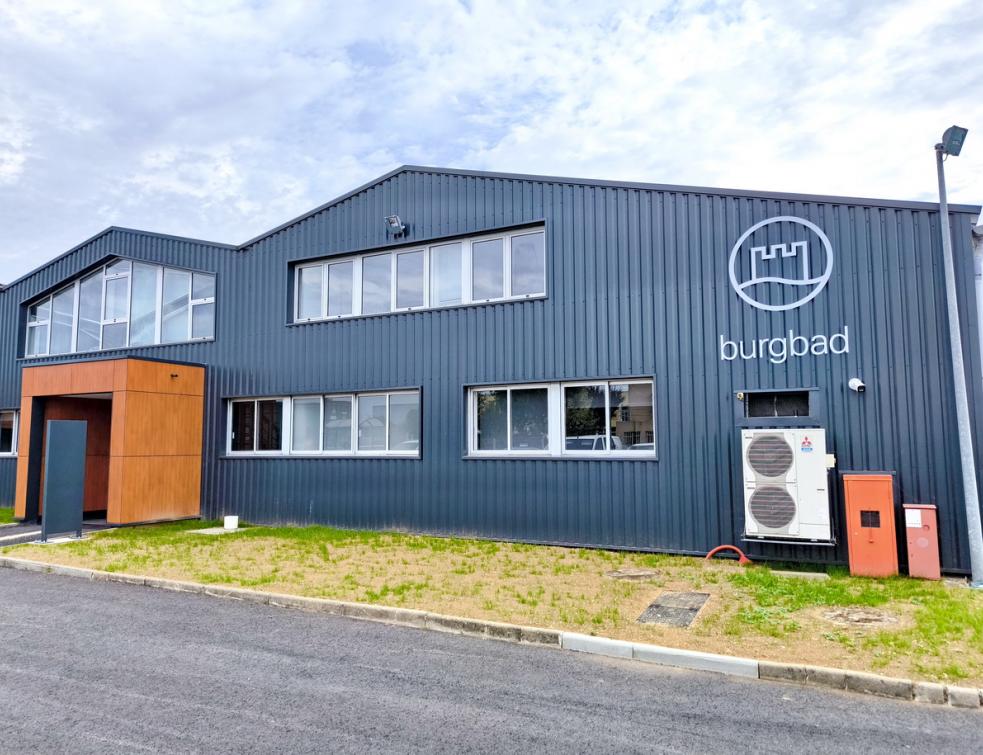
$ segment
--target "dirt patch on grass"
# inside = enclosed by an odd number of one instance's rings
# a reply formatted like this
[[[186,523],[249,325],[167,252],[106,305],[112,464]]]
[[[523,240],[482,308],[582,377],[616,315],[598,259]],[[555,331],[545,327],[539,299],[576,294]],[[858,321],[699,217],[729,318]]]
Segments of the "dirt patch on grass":
[[[836,571],[829,580],[817,581],[776,575],[765,566],[741,567],[734,562],[668,556],[308,527],[304,528],[248,528],[233,535],[211,536],[187,533],[204,525],[190,522],[103,532],[81,542],[52,546],[17,546],[4,551],[20,557],[105,570],[256,588],[276,592],[415,608],[456,615],[553,628],[683,648],[783,661],[838,666],[916,678],[983,685],[983,596],[972,591],[904,578],[877,580],[853,578]],[[705,592],[711,596],[689,629],[636,623],[639,616],[664,590]],[[828,612],[894,616],[896,623],[834,623]],[[611,572],[627,574],[635,578],[612,579]]]

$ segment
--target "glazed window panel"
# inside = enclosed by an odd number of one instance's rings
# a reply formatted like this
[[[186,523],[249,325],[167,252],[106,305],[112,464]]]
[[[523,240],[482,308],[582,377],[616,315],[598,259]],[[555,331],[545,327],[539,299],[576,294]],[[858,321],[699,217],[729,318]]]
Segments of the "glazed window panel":
[[[323,450],[329,452],[352,451],[352,396],[326,396],[324,403]]]
[[[463,301],[461,284],[463,264],[461,243],[454,243],[431,247],[431,306],[438,307],[459,304]]]
[[[391,308],[391,258],[389,254],[384,254],[365,257],[362,262],[362,314],[377,314],[389,312]]]
[[[214,338],[215,312],[215,276],[119,258],[27,307],[26,356],[75,353]]]
[[[320,450],[321,402],[320,398],[306,398],[293,400],[292,435],[292,450],[303,452],[312,452]]]
[[[72,349],[73,325],[76,291],[74,286],[53,295],[52,301],[52,312],[49,354],[55,354],[71,353]]]
[[[322,266],[311,266],[299,268],[298,292],[298,319],[310,319],[322,316],[322,278],[323,270]]]
[[[419,450],[420,444],[420,402],[418,393],[394,393],[389,395],[388,434],[388,450],[392,452],[414,452]]]
[[[358,451],[386,451],[387,417],[387,395],[382,395],[362,395],[358,397],[357,407],[358,415]]]
[[[397,278],[396,283],[396,309],[403,309],[424,307],[425,301],[424,273],[425,267],[424,251],[420,250],[400,253],[396,257]]]
[[[353,311],[354,295],[354,264],[352,260],[328,265],[328,307],[327,316],[336,317],[351,315]]]
[[[0,454],[12,454],[16,453],[16,438],[17,412],[13,411],[2,411],[0,414]]]
[[[511,240],[511,296],[527,296],[545,293],[545,233],[536,233],[513,236]]]
[[[504,239],[493,239],[472,243],[472,298],[476,301],[499,299],[505,297],[504,252]]]

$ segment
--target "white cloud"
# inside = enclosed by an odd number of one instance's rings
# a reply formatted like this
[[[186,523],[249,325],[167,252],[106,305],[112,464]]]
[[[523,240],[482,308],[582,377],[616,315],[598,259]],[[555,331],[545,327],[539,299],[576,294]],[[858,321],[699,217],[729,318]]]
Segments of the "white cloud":
[[[980,202],[983,166],[983,6],[971,0],[902,0],[889,4],[836,0],[789,3],[778,0],[591,3],[426,0],[418,3],[194,2],[87,2],[10,0],[0,8],[0,280],[9,280],[111,223],[238,243],[404,162],[498,170],[763,189],[933,199],[933,144],[944,127],[955,121],[972,129],[964,155],[948,164],[953,201]]]

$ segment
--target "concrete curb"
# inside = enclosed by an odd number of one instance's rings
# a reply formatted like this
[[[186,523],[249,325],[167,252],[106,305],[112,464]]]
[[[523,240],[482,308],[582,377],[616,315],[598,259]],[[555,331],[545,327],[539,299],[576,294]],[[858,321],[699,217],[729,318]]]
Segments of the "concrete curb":
[[[794,683],[932,704],[947,704],[954,707],[979,709],[983,704],[983,690],[896,678],[861,672],[798,664],[792,664],[699,652],[548,629],[515,625],[409,609],[265,592],[247,589],[101,571],[0,556],[0,567],[100,581],[115,582],[223,598],[391,624],[517,643],[547,646],[565,650],[694,670],[708,671],[747,678]]]

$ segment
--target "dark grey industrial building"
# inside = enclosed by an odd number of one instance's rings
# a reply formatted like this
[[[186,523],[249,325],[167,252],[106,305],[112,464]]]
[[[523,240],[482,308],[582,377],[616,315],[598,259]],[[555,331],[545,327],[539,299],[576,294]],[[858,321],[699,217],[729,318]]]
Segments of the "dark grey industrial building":
[[[106,402],[107,449],[90,452],[93,486],[85,507],[120,522],[142,518],[124,500],[138,490],[172,498],[157,513],[237,514],[254,523],[309,523],[694,554],[733,542],[761,558],[845,562],[840,475],[847,470],[896,472],[899,501],[938,505],[943,568],[954,573],[969,569],[945,309],[938,204],[799,195],[504,174],[404,166],[240,246],[112,227],[2,289],[0,298],[0,505],[15,505],[19,517],[37,517],[44,420],[83,402]],[[755,510],[749,501],[741,433],[762,428],[788,429],[797,453],[813,452],[829,464],[783,479],[787,490]],[[950,207],[979,474],[981,354],[971,235],[980,207]],[[78,382],[94,362],[134,363],[165,364],[173,381],[192,364],[204,367],[202,410],[189,398],[184,423],[134,414],[136,393],[195,395],[172,388],[165,377],[119,378]],[[169,487],[162,465],[123,466],[125,444],[150,443],[158,456],[188,454],[165,446],[195,423],[194,495]],[[798,509],[798,495],[822,520],[814,531]],[[128,390],[125,439],[120,396]]]

